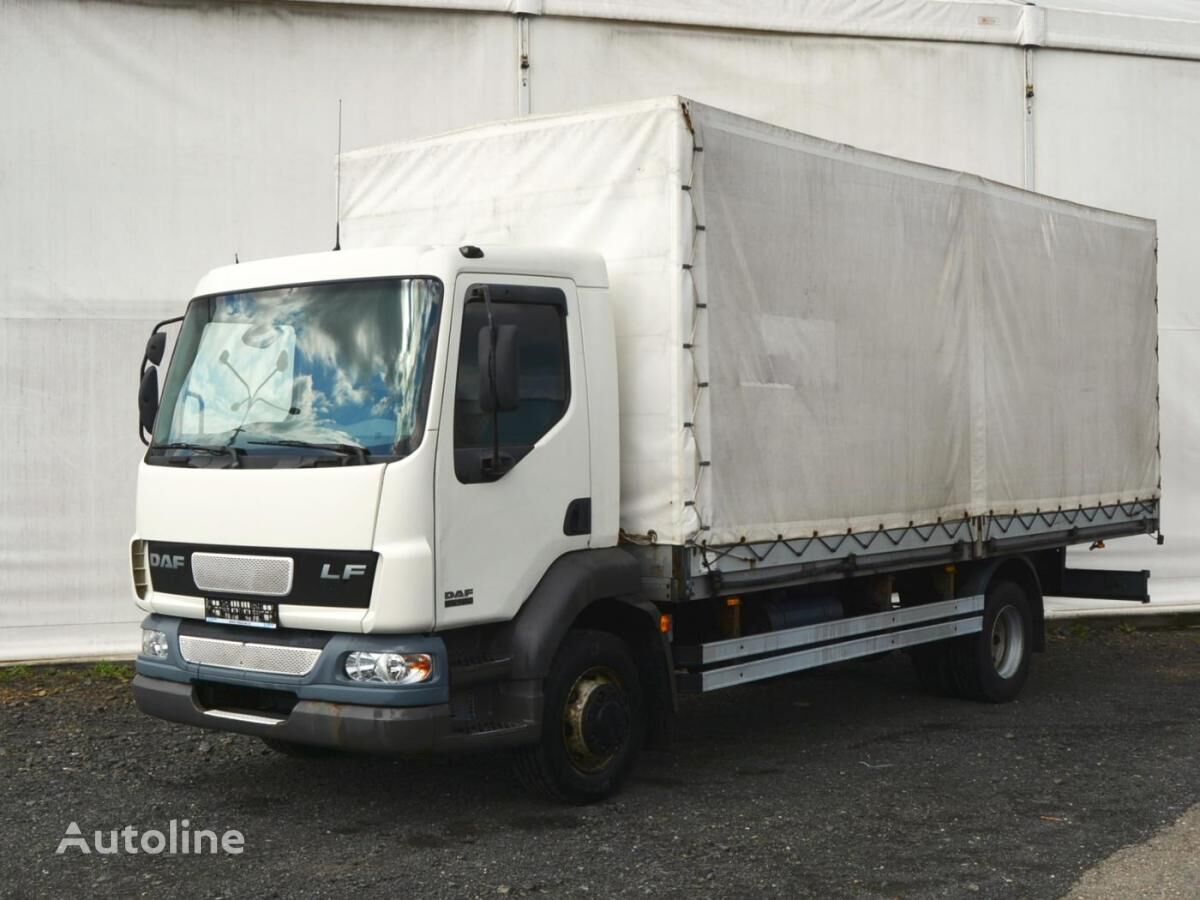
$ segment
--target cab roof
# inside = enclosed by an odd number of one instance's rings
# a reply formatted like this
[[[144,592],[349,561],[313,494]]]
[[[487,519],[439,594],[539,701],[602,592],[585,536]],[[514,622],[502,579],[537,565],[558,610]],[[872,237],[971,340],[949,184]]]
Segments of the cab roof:
[[[451,284],[460,272],[500,275],[558,277],[574,280],[578,287],[605,288],[609,285],[604,258],[595,252],[558,248],[530,248],[495,245],[483,245],[477,248],[483,255],[470,259],[457,247],[392,247],[331,251],[266,259],[225,266],[212,270],[200,279],[194,293],[196,297],[292,285],[371,278],[407,276],[436,276]]]

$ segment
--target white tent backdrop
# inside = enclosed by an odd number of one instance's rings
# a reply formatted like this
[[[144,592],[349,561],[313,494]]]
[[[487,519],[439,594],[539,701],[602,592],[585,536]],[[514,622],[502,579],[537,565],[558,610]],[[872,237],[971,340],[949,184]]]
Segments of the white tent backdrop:
[[[135,648],[139,615],[129,595],[127,557],[139,447],[134,422],[136,367],[151,323],[178,312],[202,272],[230,260],[327,249],[332,243],[337,100],[343,98],[345,146],[360,147],[531,112],[556,112],[607,102],[676,93],[802,131],[1158,220],[1164,547],[1144,538],[1113,542],[1085,564],[1153,569],[1151,608],[1200,608],[1200,329],[1200,207],[1200,114],[1200,9],[1188,0],[1078,0],[1066,8],[941,0],[656,0],[358,3],[211,2],[198,4],[67,0],[0,0],[0,392],[4,430],[0,460],[0,660],[127,653]],[[1076,601],[1069,609],[1135,608]]]

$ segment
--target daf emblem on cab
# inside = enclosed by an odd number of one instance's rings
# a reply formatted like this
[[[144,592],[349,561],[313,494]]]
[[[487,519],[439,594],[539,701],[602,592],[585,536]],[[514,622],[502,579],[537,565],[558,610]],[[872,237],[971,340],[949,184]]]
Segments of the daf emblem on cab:
[[[444,592],[444,607],[449,608],[467,605],[472,605],[474,601],[473,592],[473,588],[448,591]]]
[[[150,553],[149,558],[151,567],[170,569],[180,569],[184,567],[186,558],[182,555],[174,555]]]
[[[365,564],[345,564],[340,574],[331,571],[331,563],[325,563],[322,567],[320,577],[327,580],[337,580],[346,581],[353,577],[364,575],[367,568]]]

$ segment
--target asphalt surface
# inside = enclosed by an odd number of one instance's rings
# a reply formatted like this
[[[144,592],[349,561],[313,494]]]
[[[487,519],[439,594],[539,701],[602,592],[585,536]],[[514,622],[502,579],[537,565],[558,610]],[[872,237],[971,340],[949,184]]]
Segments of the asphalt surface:
[[[1085,897],[1104,896],[1106,882],[1079,881],[1085,872],[1125,846],[1143,843],[1200,801],[1200,630],[1104,632],[1075,625],[1052,637],[1049,653],[1039,656],[1021,701],[999,707],[924,696],[901,655],[685,700],[675,752],[647,754],[623,794],[590,807],[558,807],[525,797],[510,781],[500,759],[468,758],[403,761],[354,757],[302,762],[274,755],[251,738],[187,729],[140,716],[123,682],[80,669],[63,681],[40,670],[0,681],[0,892],[8,896],[310,896],[489,897],[527,895],[602,897],[1062,897],[1078,884]],[[125,828],[168,830],[170,820],[187,818],[192,829],[239,830],[246,841],[241,855],[138,855],[55,852],[71,821],[85,834]],[[1172,854],[1196,855],[1169,842],[1153,864],[1175,872]],[[1197,887],[1180,868],[1184,896]]]

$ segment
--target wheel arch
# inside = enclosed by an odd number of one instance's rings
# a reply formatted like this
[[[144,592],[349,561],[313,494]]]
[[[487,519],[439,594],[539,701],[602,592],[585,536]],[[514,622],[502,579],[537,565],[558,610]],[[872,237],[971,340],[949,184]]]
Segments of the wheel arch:
[[[1038,652],[1045,651],[1045,614],[1041,580],[1034,562],[1024,555],[993,558],[971,567],[960,581],[956,593],[966,596],[985,593],[993,581],[1004,580],[1015,582],[1023,589],[1029,601],[1033,620],[1033,649]]]
[[[650,746],[662,746],[670,742],[670,724],[677,704],[669,642],[659,629],[660,610],[641,595],[641,567],[636,557],[618,547],[574,552],[561,556],[551,565],[508,628],[504,629],[505,653],[511,661],[511,677],[515,680],[543,679],[564,637],[573,628],[586,628],[613,633],[626,643],[637,667],[647,705]]]

